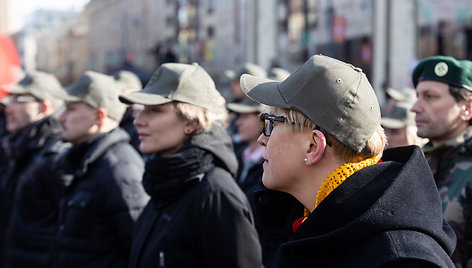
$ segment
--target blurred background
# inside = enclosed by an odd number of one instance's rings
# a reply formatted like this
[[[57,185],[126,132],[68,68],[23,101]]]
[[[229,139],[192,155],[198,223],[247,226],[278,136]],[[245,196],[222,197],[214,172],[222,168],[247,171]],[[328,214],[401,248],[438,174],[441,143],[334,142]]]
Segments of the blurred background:
[[[63,84],[67,84],[78,78],[86,69],[107,73],[120,69],[135,71],[144,83],[159,64],[173,61],[187,63],[198,62],[205,67],[219,85],[225,80],[225,69],[237,70],[246,62],[252,62],[266,69],[277,65],[292,72],[312,55],[321,53],[352,63],[365,71],[373,85],[382,104],[385,97],[385,90],[389,87],[400,89],[411,85],[410,74],[418,59],[433,55],[447,55],[462,59],[472,59],[472,1],[466,0],[222,0],[0,0],[0,30],[12,38],[18,49],[22,67],[27,70],[36,69],[53,73],[58,76]]]

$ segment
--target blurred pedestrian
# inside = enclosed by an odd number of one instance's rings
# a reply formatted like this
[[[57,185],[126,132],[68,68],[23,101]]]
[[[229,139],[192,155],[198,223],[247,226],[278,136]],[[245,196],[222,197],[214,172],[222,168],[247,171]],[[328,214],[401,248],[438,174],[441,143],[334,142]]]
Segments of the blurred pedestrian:
[[[260,116],[265,126],[258,142],[265,147],[263,183],[269,190],[259,192],[255,199],[258,218],[265,228],[290,229],[291,234],[287,242],[280,246],[274,261],[274,267],[453,267],[450,257],[455,245],[455,236],[450,227],[443,221],[439,196],[428,166],[419,147],[413,146],[390,149],[384,152],[385,138],[380,124],[381,118],[379,105],[374,92],[363,71],[351,65],[322,55],[315,55],[281,83],[245,75],[241,77],[242,90],[253,99],[272,107]]]
[[[243,74],[249,74],[257,77],[266,78],[267,74],[265,70],[261,67],[255,64],[251,63],[245,63],[235,74],[232,81],[230,85],[231,93],[231,103],[238,103],[244,100],[246,97],[242,91],[240,86],[239,77]],[[238,118],[237,114],[230,112],[228,121],[229,123],[228,129],[230,133],[232,139],[235,152],[237,153],[245,149],[248,143],[241,141],[236,124],[236,121]],[[226,72],[229,73],[229,71]]]
[[[135,105],[127,105],[127,107],[119,126],[127,132],[130,137],[130,143],[139,153],[139,137],[136,128],[133,124],[134,119],[137,115],[139,106]],[[129,71],[122,70],[115,73],[114,76],[115,80],[121,83],[121,93],[125,94],[132,91],[142,90],[142,84],[137,75]]]
[[[392,109],[389,114],[382,116],[381,124],[385,131],[387,139],[387,148],[397,147],[401,146],[414,145],[423,146],[428,140],[418,137],[416,133],[417,129],[415,122],[415,114],[410,111],[412,104],[408,102],[396,102],[392,107]]]
[[[421,60],[413,72],[412,79],[417,91],[418,99],[411,109],[416,115],[417,135],[424,138],[429,138],[429,142],[422,148],[432,171],[442,199],[444,217],[454,230],[458,239],[456,249],[452,257],[456,267],[470,267],[472,263],[472,128],[470,124],[472,117],[472,61],[466,60],[459,61],[451,57],[439,56],[433,56]]]
[[[147,154],[143,184],[151,199],[136,224],[129,267],[262,267],[261,252],[250,206],[244,194],[236,184],[233,178],[237,168],[237,162],[231,144],[231,140],[220,120],[215,120],[224,107],[224,100],[217,90],[213,81],[206,71],[196,63],[191,65],[174,63],[167,63],[159,67],[143,90],[119,96],[121,101],[128,104],[143,104],[144,108],[135,119],[141,143],[139,148],[143,154]]]
[[[19,206],[25,205],[36,208],[40,207],[39,200],[27,199],[31,195],[27,195],[29,178],[24,178],[29,170],[36,168],[37,162],[42,158],[49,158],[61,152],[60,140],[61,127],[57,120],[53,115],[64,103],[54,97],[54,92],[60,91],[62,87],[57,79],[51,74],[35,71],[26,74],[23,79],[11,88],[11,95],[5,98],[7,105],[5,109],[6,121],[6,128],[10,134],[4,144],[8,159],[8,163],[2,164],[0,175],[1,180],[0,197],[1,243],[2,247],[3,265],[9,267],[25,267],[34,264],[43,256],[50,241],[53,220],[50,216],[51,208],[39,217],[43,220],[41,225],[31,225],[29,219],[23,218],[23,216],[33,217],[37,215],[19,214]],[[33,210],[27,211],[33,214],[40,211]],[[12,228],[8,229],[9,224]]]
[[[262,131],[262,126],[259,115],[263,110],[265,106],[254,101],[247,97],[241,103],[229,103],[227,106],[229,110],[238,114],[238,118],[236,124],[238,128],[238,132],[242,141],[248,144],[246,148],[236,154],[238,161],[238,172],[236,177],[236,181],[245,194],[249,201],[253,212],[255,211],[254,192],[265,189],[262,183],[263,166],[262,165],[264,161],[263,157],[264,147],[258,143],[258,138]],[[256,218],[256,228],[259,235],[259,239],[262,249],[263,263],[265,267],[271,267],[274,256],[278,247],[283,241],[284,234],[280,233],[274,232],[259,225]]]
[[[87,70],[78,80],[61,92],[60,98],[66,102],[65,111],[58,117],[62,127],[62,138],[74,144],[54,165],[53,169],[57,171],[66,188],[60,202],[58,224],[52,249],[51,267],[127,267],[134,223],[148,200],[141,183],[144,166],[141,156],[131,147],[127,133],[118,126],[126,108],[118,99],[119,91],[118,86],[113,77]]]
[[[285,80],[290,74],[290,72],[282,68],[278,67],[271,67],[268,73],[268,78],[272,80],[279,81],[279,82]]]

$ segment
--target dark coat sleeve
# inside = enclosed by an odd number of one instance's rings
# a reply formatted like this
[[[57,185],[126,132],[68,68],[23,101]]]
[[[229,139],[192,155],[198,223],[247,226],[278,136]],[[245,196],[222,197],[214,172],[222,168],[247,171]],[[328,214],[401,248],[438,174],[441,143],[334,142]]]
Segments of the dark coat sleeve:
[[[223,191],[211,193],[203,203],[201,209],[201,220],[197,222],[198,226],[198,233],[201,237],[197,239],[200,243],[199,248],[203,261],[204,267],[262,267],[261,250],[252,215],[248,203],[245,199],[238,195]]]

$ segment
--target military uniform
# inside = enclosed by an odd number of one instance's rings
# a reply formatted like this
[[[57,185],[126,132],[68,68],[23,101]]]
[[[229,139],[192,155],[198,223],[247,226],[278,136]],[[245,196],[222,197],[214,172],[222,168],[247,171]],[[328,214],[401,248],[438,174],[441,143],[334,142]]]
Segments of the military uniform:
[[[457,137],[436,148],[432,146],[431,142],[425,145],[423,150],[433,172],[435,179],[442,201],[444,217],[456,233],[457,239],[457,245],[456,250],[452,257],[457,267],[472,267],[472,217],[470,214],[470,207],[472,207],[472,127],[469,127],[466,131]]]
[[[456,121],[456,126],[448,131],[458,131],[459,135],[451,139],[445,134],[436,134],[431,137],[423,132],[423,136],[432,140],[423,147],[424,152],[434,176],[442,200],[443,216],[457,234],[457,246],[452,258],[456,267],[472,267],[472,250],[471,219],[470,212],[472,208],[472,128],[469,115],[472,104],[469,99],[472,91],[472,61],[466,60],[457,60],[451,57],[443,56],[434,56],[422,59],[412,72],[412,81],[417,90],[421,81],[433,81],[448,85],[449,94],[456,100],[457,105],[452,108],[434,112],[448,113],[459,107],[465,107],[464,111]],[[420,121],[426,117],[433,117],[438,115],[424,113],[424,102],[419,105],[417,101],[411,110],[420,114]],[[433,146],[434,140],[441,141],[446,139],[447,141],[439,145]],[[431,109],[435,105],[435,101],[427,107]],[[427,92],[423,86],[423,92]],[[459,87],[460,91],[454,90]]]

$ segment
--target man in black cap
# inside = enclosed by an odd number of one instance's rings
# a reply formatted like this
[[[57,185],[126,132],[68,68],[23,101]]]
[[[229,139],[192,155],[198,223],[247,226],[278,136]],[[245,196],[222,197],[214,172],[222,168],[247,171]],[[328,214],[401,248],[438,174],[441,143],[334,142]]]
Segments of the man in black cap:
[[[472,263],[472,132],[470,125],[472,117],[472,61],[464,60],[457,60],[451,57],[441,56],[434,56],[421,60],[413,72],[412,76],[417,92],[418,99],[411,109],[416,115],[417,135],[431,140],[422,148],[432,170],[442,199],[444,216],[457,235],[457,247],[452,257],[456,267],[471,267]]]

